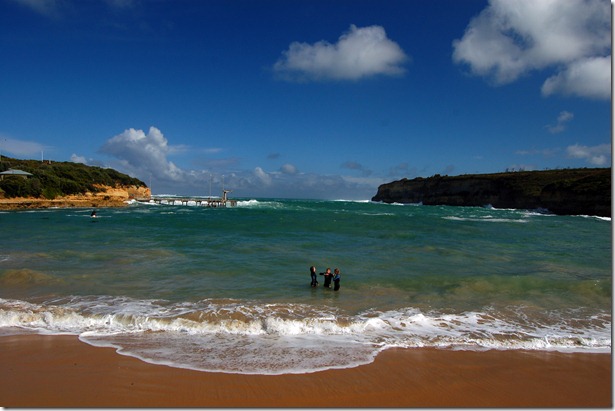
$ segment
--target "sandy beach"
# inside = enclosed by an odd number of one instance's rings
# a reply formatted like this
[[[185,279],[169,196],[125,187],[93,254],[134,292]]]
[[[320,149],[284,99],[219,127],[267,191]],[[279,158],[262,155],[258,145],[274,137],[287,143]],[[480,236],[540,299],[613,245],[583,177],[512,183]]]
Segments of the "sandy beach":
[[[28,336],[0,336],[0,406],[9,407],[612,407],[612,367],[610,354],[569,354],[550,352],[495,351],[474,352],[427,349],[393,349],[380,354],[372,364],[349,369],[275,376],[210,373],[179,369],[161,365],[151,365],[137,359],[117,354],[113,349],[93,347],[80,342],[75,336]]]

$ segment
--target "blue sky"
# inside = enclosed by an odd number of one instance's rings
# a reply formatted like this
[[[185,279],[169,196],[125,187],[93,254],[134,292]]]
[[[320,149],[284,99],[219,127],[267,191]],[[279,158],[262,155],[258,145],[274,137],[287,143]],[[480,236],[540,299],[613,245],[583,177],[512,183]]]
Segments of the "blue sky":
[[[380,184],[403,178],[572,167],[611,167],[611,3],[607,0],[205,0],[0,0],[0,149],[3,156],[77,162],[113,168],[144,180],[156,194],[209,195],[210,182],[216,195],[223,185],[236,197],[268,198],[370,199]]]

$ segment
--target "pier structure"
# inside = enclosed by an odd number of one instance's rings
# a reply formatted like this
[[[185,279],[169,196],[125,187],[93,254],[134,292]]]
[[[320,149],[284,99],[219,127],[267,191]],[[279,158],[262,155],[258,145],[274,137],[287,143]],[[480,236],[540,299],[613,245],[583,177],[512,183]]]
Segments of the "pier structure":
[[[151,197],[149,201],[157,204],[174,205],[189,205],[189,203],[194,203],[198,206],[218,208],[233,207],[237,205],[237,200],[228,199],[228,194],[231,190],[223,190],[223,194],[222,198],[216,197],[186,197],[164,196]]]

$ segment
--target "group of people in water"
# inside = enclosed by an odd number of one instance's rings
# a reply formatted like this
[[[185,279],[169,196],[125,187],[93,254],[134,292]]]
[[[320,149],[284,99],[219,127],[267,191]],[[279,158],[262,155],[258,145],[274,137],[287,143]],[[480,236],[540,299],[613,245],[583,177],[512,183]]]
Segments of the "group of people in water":
[[[339,269],[335,268],[333,273],[331,273],[331,269],[327,268],[325,272],[318,273],[324,277],[324,282],[323,286],[326,288],[331,288],[331,282],[334,282],[333,290],[336,291],[340,289],[340,285],[341,277]],[[315,265],[310,267],[311,283],[311,287],[317,287],[319,283],[317,280],[316,269]]]

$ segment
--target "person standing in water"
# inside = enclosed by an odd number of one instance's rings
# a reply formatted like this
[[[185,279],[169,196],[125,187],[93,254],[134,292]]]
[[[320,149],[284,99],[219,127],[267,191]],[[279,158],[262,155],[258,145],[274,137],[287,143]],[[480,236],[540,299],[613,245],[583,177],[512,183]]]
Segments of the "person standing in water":
[[[310,269],[311,281],[311,285],[312,287],[316,287],[318,284],[316,272],[316,268],[315,266],[311,266]]]
[[[334,285],[334,291],[336,291],[340,289],[340,283],[341,277],[340,272],[338,268],[335,268],[334,271],[334,275],[333,279]]]
[[[333,275],[330,268],[327,268],[325,272],[326,273],[320,273],[320,275],[324,275],[324,277],[325,277],[323,286],[326,288],[331,288],[331,281],[333,277]]]

